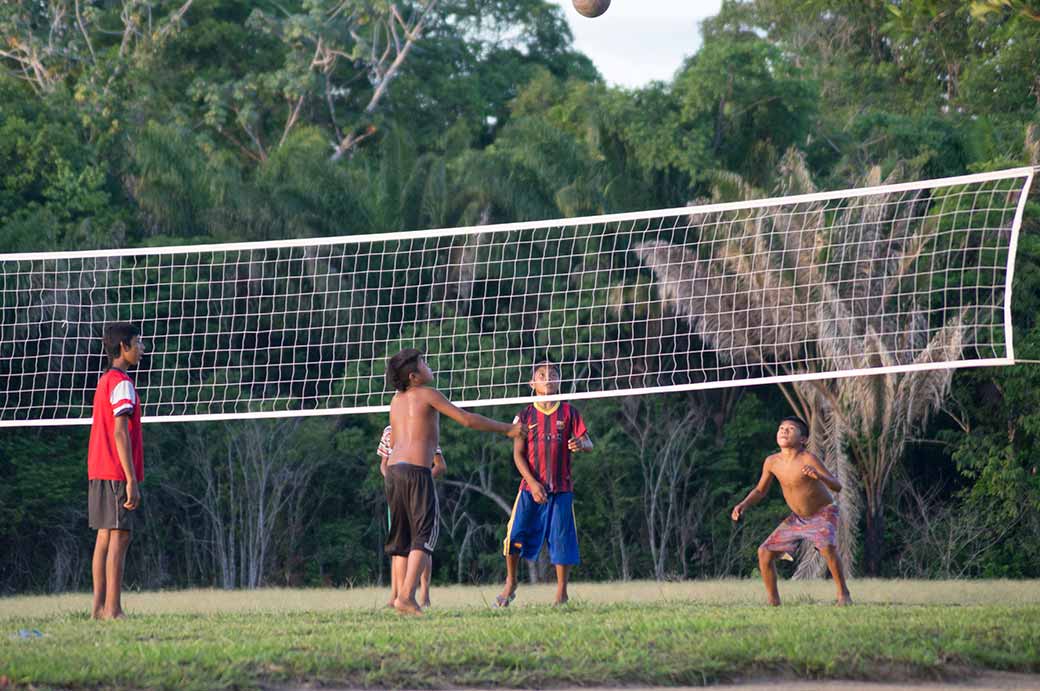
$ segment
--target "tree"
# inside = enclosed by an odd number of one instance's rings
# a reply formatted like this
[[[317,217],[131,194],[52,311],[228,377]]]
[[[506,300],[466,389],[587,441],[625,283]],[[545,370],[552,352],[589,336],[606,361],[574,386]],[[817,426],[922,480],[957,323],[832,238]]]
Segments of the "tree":
[[[678,550],[689,517],[687,510],[699,503],[693,498],[695,473],[697,469],[692,446],[701,439],[710,415],[692,395],[680,404],[658,398],[628,397],[621,406],[621,425],[634,444],[642,473],[642,500],[647,538],[655,579],[663,580],[667,574],[668,556]]]
[[[738,173],[757,184],[767,182],[760,178],[761,171],[773,169],[782,152],[794,145],[801,145],[809,132],[816,101],[814,85],[804,78],[781,51],[749,30],[708,34],[704,44],[676,77],[673,88],[681,106],[681,123],[698,139],[708,143],[708,151],[714,166]],[[693,174],[703,171],[687,170]]]
[[[937,215],[921,225],[914,221],[933,201],[900,204],[856,205],[826,213],[818,204],[788,216],[749,214],[734,217],[708,213],[691,218],[692,226],[710,228],[714,242],[704,244],[705,256],[698,257],[663,240],[637,244],[634,252],[654,274],[660,297],[688,322],[705,344],[728,355],[730,364],[747,373],[791,374],[937,362],[956,358],[973,337],[965,313],[955,308],[941,312],[944,322],[928,327],[927,305],[910,304],[904,291],[918,281],[921,253],[943,241]],[[846,447],[865,493],[867,516],[866,560],[868,573],[876,574],[880,566],[885,494],[891,474],[903,455],[910,432],[924,424],[941,403],[949,387],[952,371],[940,370],[816,381],[782,389],[792,408],[810,420],[814,429],[825,431],[824,439],[816,438],[817,449],[832,452],[823,460],[836,465],[839,478],[848,483],[853,473],[844,463]],[[791,151],[784,160],[781,192],[809,191],[811,183],[801,155]],[[749,186],[736,176],[719,176],[738,196],[751,196]],[[845,491],[840,496],[848,532],[857,521]],[[867,187],[881,182],[877,168],[860,184]],[[841,554],[847,562],[852,554],[847,532]],[[827,240],[834,256],[818,256]],[[971,268],[966,259],[964,282],[971,284]],[[908,313],[909,324],[889,315]],[[943,299],[957,306],[957,300],[945,292]],[[771,251],[776,240],[786,251]]]
[[[289,418],[272,422],[258,421],[241,422],[226,431],[217,428],[189,433],[187,443],[188,455],[194,459],[202,481],[200,488],[170,483],[165,489],[201,510],[207,524],[213,562],[223,588],[258,588],[266,582],[271,566],[270,559],[275,536],[288,514],[299,510],[299,499],[309,492],[313,476],[328,460],[320,447],[301,445],[302,418]]]

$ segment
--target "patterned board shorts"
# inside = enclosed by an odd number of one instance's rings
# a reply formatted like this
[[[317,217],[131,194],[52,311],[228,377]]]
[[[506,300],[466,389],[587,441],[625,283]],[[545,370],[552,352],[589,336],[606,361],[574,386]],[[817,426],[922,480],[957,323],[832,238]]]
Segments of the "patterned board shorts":
[[[793,560],[792,554],[803,540],[810,540],[819,552],[826,546],[837,546],[837,534],[839,511],[836,505],[830,504],[808,518],[803,518],[793,513],[783,521],[766,539],[759,547],[774,552],[782,552],[782,559]]]

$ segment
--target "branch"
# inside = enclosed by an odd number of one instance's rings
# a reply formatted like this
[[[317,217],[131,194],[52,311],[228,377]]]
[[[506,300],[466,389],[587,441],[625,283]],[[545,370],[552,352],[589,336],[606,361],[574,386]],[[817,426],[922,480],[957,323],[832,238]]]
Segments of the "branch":
[[[78,26],[83,36],[91,56],[92,60],[96,66],[96,56],[89,37],[83,22],[80,10],[80,5],[79,0],[76,0],[75,5],[75,13]]]
[[[298,120],[301,108],[304,102],[304,96],[300,95],[294,107],[291,105],[291,101],[287,100],[290,104],[290,111],[281,137],[279,141],[279,147],[283,144],[288,136],[292,128],[294,127]]]
[[[512,508],[500,495],[489,489],[467,482],[451,480],[442,480],[445,484],[458,487],[464,491],[472,491],[482,495],[490,499],[503,510],[506,515],[512,514]]]
[[[404,46],[399,49],[395,58],[388,68],[384,71],[379,69],[388,56],[390,48],[389,41],[386,50],[381,58],[374,60],[379,80],[370,100],[363,112],[367,114],[373,113],[386,93],[389,84],[394,78],[410,52],[413,45],[420,37],[432,10],[440,0],[429,0],[422,10],[420,15],[410,30],[403,25],[406,40]],[[362,138],[356,138],[349,135],[335,147],[331,160],[336,162],[346,153],[360,142]],[[393,19],[396,18],[401,21],[395,7],[391,5],[394,16],[390,21],[390,29],[393,29]],[[372,50],[376,50],[374,41]]]
[[[193,3],[194,0],[186,0],[181,6],[180,8],[170,15],[163,29],[159,32],[160,38],[165,38],[177,25],[188,11]]]

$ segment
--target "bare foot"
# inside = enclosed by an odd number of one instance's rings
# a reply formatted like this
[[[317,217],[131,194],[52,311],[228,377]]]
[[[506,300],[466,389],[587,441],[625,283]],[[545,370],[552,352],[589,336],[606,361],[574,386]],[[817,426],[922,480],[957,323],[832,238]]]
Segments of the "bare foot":
[[[838,606],[849,606],[853,604],[850,594],[847,592],[838,597],[836,604]]]
[[[116,620],[125,619],[126,617],[125,613],[121,610],[119,610],[111,613],[107,612],[103,613],[102,618],[108,620]]]
[[[425,599],[421,604],[421,608],[424,610],[430,607],[431,603],[429,599]]]
[[[555,601],[553,606],[558,607],[566,605],[569,601],[569,597],[565,595],[562,598],[558,597]]]
[[[392,597],[386,604],[385,607],[390,608],[394,608],[395,606],[395,598]]]
[[[394,607],[398,613],[413,615],[422,615],[422,611],[417,602],[413,599],[405,599],[398,597],[394,602]]]
[[[774,607],[778,607],[781,605],[781,601],[779,597],[768,597],[767,600],[768,605]]]

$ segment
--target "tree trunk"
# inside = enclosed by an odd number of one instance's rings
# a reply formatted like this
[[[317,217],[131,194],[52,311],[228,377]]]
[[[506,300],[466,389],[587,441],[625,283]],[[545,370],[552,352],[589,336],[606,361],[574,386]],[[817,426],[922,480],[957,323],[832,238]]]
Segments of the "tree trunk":
[[[883,507],[880,502],[875,501],[868,497],[868,504],[866,512],[866,518],[864,551],[866,576],[879,577],[883,549],[884,529],[884,522]]]

